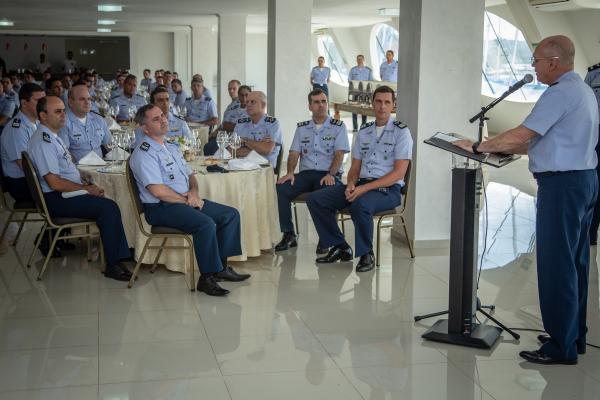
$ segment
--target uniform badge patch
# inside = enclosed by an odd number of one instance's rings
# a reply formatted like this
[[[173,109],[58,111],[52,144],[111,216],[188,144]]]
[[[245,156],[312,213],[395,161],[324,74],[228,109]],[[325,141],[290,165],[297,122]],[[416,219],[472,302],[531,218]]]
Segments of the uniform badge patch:
[[[375,122],[376,121],[370,121],[372,122],[368,122],[362,125],[361,126],[360,128],[361,130],[368,127],[372,126]]]
[[[331,118],[330,121],[331,124],[337,126],[342,126],[343,122],[344,121],[338,120]]]
[[[277,120],[276,119],[275,117],[267,116],[266,116],[264,120],[269,123],[273,123]]]
[[[248,118],[244,118],[238,119],[238,123],[246,123],[251,121],[251,118],[247,117]]]
[[[297,123],[297,127],[302,127],[308,125],[310,122],[310,120],[306,120],[308,121],[299,122]]]
[[[44,141],[48,143],[51,143],[51,139],[50,134],[49,134],[45,132],[44,131],[42,136]]]
[[[15,128],[19,128],[21,124],[21,120],[18,118],[14,118],[11,126]]]
[[[150,144],[146,142],[144,142],[140,145],[140,149],[144,151],[148,151],[150,147]]]
[[[169,177],[171,180],[174,180],[175,178],[173,174],[170,174]]]
[[[406,128],[408,126],[404,124],[400,121],[396,121],[395,120],[394,125],[402,129]]]

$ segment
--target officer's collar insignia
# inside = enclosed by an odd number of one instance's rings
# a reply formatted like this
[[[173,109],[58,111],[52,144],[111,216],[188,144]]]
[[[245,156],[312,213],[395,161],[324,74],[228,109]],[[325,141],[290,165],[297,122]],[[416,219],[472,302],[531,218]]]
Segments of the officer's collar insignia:
[[[250,122],[251,120],[251,118],[249,117],[245,118],[238,119],[238,123],[243,123]]]
[[[43,132],[43,135],[42,136],[44,141],[48,143],[51,143],[52,142],[50,134],[46,133],[48,132]]]
[[[333,119],[335,118],[331,118],[330,121],[331,124],[337,126],[342,126],[343,122],[344,121]]]
[[[310,120],[306,120],[308,121],[299,122],[297,123],[297,127],[302,127],[308,125],[310,122]]]
[[[370,121],[372,122],[368,122],[362,125],[360,129],[361,129],[361,130],[371,126],[376,122],[374,121]]]
[[[264,121],[266,122],[273,123],[277,120],[275,119],[277,118],[269,116],[265,116]]]
[[[14,118],[12,123],[12,127],[17,128],[19,128],[21,124],[21,120],[18,118]]]
[[[394,121],[394,123],[393,124],[398,127],[402,129],[406,128],[407,126],[408,125],[404,124],[400,121]]]
[[[140,149],[147,152],[150,148],[150,144],[148,142],[144,142],[140,145]]]
[[[596,63],[598,64],[593,65],[588,68],[588,72],[595,70],[600,68],[600,63]]]

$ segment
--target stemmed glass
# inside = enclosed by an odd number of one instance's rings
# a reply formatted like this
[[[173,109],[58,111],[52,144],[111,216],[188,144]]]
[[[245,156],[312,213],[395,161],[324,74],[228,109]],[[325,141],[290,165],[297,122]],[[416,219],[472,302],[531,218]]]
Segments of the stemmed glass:
[[[134,119],[137,112],[137,108],[134,106],[130,106],[128,109],[128,116],[131,123],[132,123]]]
[[[181,117],[185,118],[187,115],[187,107],[184,105],[183,105],[179,108],[178,115]]]
[[[218,131],[216,139],[219,150],[220,155],[220,159],[223,160],[225,159],[225,155],[224,153],[225,149],[229,142],[229,136],[227,132],[225,131]]]
[[[202,151],[201,142],[201,133],[200,129],[193,129],[192,132],[193,143],[193,147],[196,153],[196,155],[200,155],[201,149]]]
[[[233,150],[233,158],[235,159],[237,156],[237,151],[241,146],[241,140],[240,136],[236,133],[232,133],[230,137],[229,144],[230,146]]]

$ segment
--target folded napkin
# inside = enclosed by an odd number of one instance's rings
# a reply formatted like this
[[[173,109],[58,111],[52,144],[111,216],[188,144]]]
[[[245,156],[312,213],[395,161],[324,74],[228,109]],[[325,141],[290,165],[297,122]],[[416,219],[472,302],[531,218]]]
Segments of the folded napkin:
[[[93,151],[90,151],[90,152],[79,160],[78,165],[95,165],[93,166],[102,165],[106,165],[106,162],[97,154]]]
[[[264,157],[257,153],[256,151],[252,150],[244,159],[244,160],[252,162],[259,165],[264,164],[269,164],[269,161]]]
[[[232,157],[231,153],[226,149],[224,149],[223,152],[223,160],[230,160]],[[221,157],[221,155],[220,150],[216,150],[218,151],[212,156],[217,158]]]
[[[115,148],[106,154],[105,158],[106,160],[110,160],[123,161],[128,159],[129,155],[130,154],[121,148]]]
[[[109,130],[114,131],[120,130],[121,128],[121,126],[111,117],[107,115],[105,118],[105,122],[106,122],[109,128]]]
[[[235,160],[230,160],[228,164],[228,169],[232,171],[236,170],[240,171],[249,170],[260,169],[260,165],[259,164],[252,161],[250,161],[246,159],[233,159]]]

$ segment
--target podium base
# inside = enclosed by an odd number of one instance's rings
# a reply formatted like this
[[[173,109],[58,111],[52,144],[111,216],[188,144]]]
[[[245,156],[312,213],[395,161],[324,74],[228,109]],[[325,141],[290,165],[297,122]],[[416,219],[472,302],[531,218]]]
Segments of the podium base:
[[[438,320],[427,332],[421,336],[425,339],[463,346],[487,349],[491,348],[499,338],[502,331],[500,328],[481,324],[473,324],[474,329],[470,335],[458,333],[448,333],[448,320],[444,319],[442,320]]]

